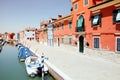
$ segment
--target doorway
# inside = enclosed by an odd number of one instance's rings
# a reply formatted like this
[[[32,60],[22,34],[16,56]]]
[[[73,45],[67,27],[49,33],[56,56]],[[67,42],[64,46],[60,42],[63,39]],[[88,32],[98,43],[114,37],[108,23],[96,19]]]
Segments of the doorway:
[[[58,46],[60,46],[60,39],[58,37]]]
[[[79,52],[83,53],[84,51],[84,38],[85,37],[81,36],[79,38]]]

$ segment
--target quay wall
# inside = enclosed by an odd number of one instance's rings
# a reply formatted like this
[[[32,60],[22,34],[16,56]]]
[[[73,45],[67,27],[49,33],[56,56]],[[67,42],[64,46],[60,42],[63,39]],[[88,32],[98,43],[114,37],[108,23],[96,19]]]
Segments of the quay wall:
[[[45,64],[48,66],[49,72],[56,80],[73,80],[65,74],[60,70],[52,64],[48,61],[50,60],[45,60]],[[29,47],[27,43],[24,44],[23,42],[23,45],[29,48],[36,56],[41,57],[41,55],[36,53],[37,51],[38,50],[31,45],[29,45]]]

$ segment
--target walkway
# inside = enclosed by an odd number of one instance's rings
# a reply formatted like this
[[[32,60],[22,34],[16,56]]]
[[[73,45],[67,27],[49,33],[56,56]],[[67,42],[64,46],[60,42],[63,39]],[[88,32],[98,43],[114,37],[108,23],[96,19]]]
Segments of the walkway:
[[[78,53],[73,50],[72,51],[69,47],[69,49],[62,47],[64,48],[46,46],[42,44],[40,44],[36,42],[25,42],[24,44],[29,47],[32,51],[36,52],[37,56],[38,54],[40,57],[43,52],[49,59],[48,61],[56,67],[70,78],[73,80],[120,80],[120,64],[115,63],[102,58],[97,58],[93,56],[92,57],[88,55],[83,55],[85,54]]]

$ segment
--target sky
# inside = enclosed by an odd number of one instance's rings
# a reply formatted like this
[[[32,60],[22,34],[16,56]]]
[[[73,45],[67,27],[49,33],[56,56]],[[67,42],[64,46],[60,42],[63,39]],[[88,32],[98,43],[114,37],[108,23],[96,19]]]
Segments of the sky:
[[[70,13],[71,4],[70,0],[0,0],[0,33],[4,33],[7,32],[9,33],[14,32],[16,33],[28,27],[31,27],[40,28],[40,23],[41,21],[45,21],[49,19],[50,18],[57,18],[59,14],[63,15],[64,16]]]

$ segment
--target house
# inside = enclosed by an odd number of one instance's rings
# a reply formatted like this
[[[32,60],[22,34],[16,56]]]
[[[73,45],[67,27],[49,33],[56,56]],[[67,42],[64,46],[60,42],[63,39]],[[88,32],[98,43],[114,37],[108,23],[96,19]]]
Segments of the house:
[[[29,40],[29,41],[37,39],[35,37],[35,33],[36,29],[34,28],[29,28],[31,27],[27,28],[24,30],[24,34],[25,40]]]
[[[76,34],[78,35],[77,37],[79,41],[79,50],[80,52],[84,52],[84,48],[89,49],[103,50],[107,50],[116,52],[120,52],[120,0],[71,0],[72,4],[72,14],[73,16],[72,25],[75,29],[76,27]]]
[[[50,23],[47,21],[44,21],[40,22],[40,27],[39,31],[40,33],[39,38],[39,42],[43,44],[47,45],[48,38],[48,34],[47,25]]]
[[[72,39],[73,39],[75,35],[74,34],[74,30],[72,26],[72,14],[69,14],[63,17],[61,16],[63,15],[58,15],[58,19],[51,23],[54,25],[53,27],[54,41],[53,39],[54,43],[55,44],[59,46],[62,44],[67,44],[72,45]]]

